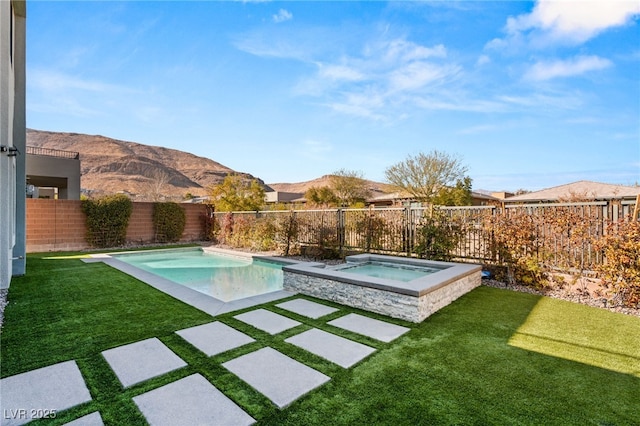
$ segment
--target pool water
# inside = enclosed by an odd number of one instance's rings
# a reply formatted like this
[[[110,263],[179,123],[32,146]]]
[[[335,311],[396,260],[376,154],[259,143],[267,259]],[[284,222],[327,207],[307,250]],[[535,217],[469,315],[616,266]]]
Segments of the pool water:
[[[206,253],[200,249],[189,250],[136,253],[113,255],[119,260],[141,269],[220,300],[227,302],[279,290],[283,288],[283,274],[281,265],[269,262],[215,254]]]
[[[339,268],[339,271],[379,278],[407,282],[414,280],[439,271],[441,269],[408,265],[388,263],[388,262],[368,262],[366,263],[349,265]]]

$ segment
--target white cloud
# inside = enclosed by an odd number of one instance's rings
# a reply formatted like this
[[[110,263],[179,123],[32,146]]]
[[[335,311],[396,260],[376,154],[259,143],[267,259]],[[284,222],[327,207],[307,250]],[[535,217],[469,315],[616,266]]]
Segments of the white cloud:
[[[331,40],[331,32],[325,28],[313,27],[305,28],[303,32],[296,32],[292,34],[290,26],[275,25],[265,29],[257,29],[232,36],[232,43],[237,49],[259,57],[270,57],[297,60],[303,62],[314,63],[315,59],[329,49],[335,50],[334,46],[325,46],[322,41]]]
[[[348,49],[327,49],[317,36],[312,40],[302,34],[298,37],[287,31],[285,35],[278,32],[269,37],[255,33],[241,39],[235,46],[251,54],[292,59],[313,67],[315,71],[302,75],[292,83],[291,93],[296,96],[303,96],[315,99],[315,104],[325,107],[335,113],[388,123],[403,120],[421,110],[438,111],[493,112],[521,111],[541,107],[544,111],[574,109],[585,101],[579,92],[563,93],[519,91],[513,85],[506,89],[477,86],[486,72],[481,66],[493,62],[488,54],[480,55],[472,69],[465,69],[461,63],[448,58],[448,51],[444,45],[421,45],[402,36],[390,36],[387,29],[383,28],[378,38],[368,40],[359,49],[351,44]],[[561,64],[542,63],[534,65],[528,77],[535,81],[570,75],[610,66],[610,61],[593,56],[574,59]],[[316,28],[314,34],[332,35],[330,31]],[[545,65],[556,65],[545,73]],[[499,96],[506,91],[510,96]]]
[[[365,52],[374,55],[384,52],[382,58],[384,61],[392,63],[397,62],[404,62],[427,59],[433,57],[446,57],[447,53],[446,48],[441,44],[431,47],[425,47],[400,38],[380,43],[378,46],[370,47]]]
[[[312,52],[306,49],[304,45],[300,45],[296,41],[282,38],[275,40],[266,38],[259,35],[252,35],[247,37],[241,38],[234,41],[235,48],[256,56],[299,60],[300,61],[310,61],[312,56]]]
[[[460,73],[460,67],[453,65],[441,65],[425,62],[412,62],[401,68],[392,71],[389,76],[389,89],[392,91],[407,91],[419,89],[431,84],[439,84]]]
[[[99,116],[104,114],[104,112],[94,108],[89,108],[84,106],[73,97],[55,96],[29,102],[28,109],[29,112],[34,112],[51,114],[56,115],[68,115],[82,118]]]
[[[412,96],[431,91],[445,83],[459,78],[461,67],[447,59],[447,49],[441,44],[429,46],[416,43],[402,36],[390,36],[388,28],[380,25],[380,35],[357,46],[351,37],[327,27],[311,27],[300,33],[292,34],[290,27],[285,31],[280,28],[250,32],[236,37],[234,44],[238,49],[257,56],[284,58],[298,61],[315,68],[315,72],[300,76],[292,85],[292,95],[318,98],[318,105],[324,105],[335,112],[378,120],[390,118],[394,120],[406,116],[406,112],[416,105]]]
[[[355,68],[348,66],[343,65],[323,64],[318,64],[319,70],[318,74],[321,78],[325,78],[329,80],[356,81],[362,80],[364,77],[363,73],[359,70]]]
[[[29,70],[29,78],[28,83],[29,87],[48,92],[54,92],[67,94],[77,92],[90,92],[107,94],[120,93],[139,93],[139,91],[128,87],[115,84],[107,83],[97,80],[93,80],[54,71],[39,69]]]
[[[29,82],[30,86],[36,87],[41,90],[48,91],[61,91],[78,90],[94,92],[109,92],[114,90],[123,91],[125,88],[114,85],[93,80],[90,80],[53,71],[45,70],[33,70],[29,72]]]
[[[444,62],[448,52],[443,45],[425,46],[414,43],[403,38],[381,39],[367,44],[358,55],[343,55],[336,61],[328,61],[316,64],[318,71],[314,77],[306,79],[296,87],[298,93],[312,96],[326,98],[322,103],[336,112],[383,121],[391,114],[398,118],[405,115],[398,111],[392,112],[393,108],[403,108],[408,102],[413,104],[411,97],[418,94],[422,91],[429,90],[457,77],[461,71],[459,66]]]
[[[476,66],[481,66],[487,64],[491,62],[491,58],[487,55],[480,55],[477,60],[476,62]]]
[[[361,117],[369,118],[375,120],[383,120],[384,116],[377,112],[385,106],[386,100],[384,96],[370,89],[359,92],[342,93],[342,98],[328,104],[333,111]]]
[[[581,75],[590,71],[601,70],[613,66],[610,60],[596,56],[580,56],[567,60],[560,60],[545,62],[538,62],[532,66],[525,75],[525,80],[542,81],[562,77],[568,77]]]
[[[519,109],[549,111],[554,109],[565,110],[575,110],[584,106],[584,100],[580,94],[565,93],[551,94],[545,94],[536,92],[531,94],[513,95],[505,95],[497,96],[496,100],[505,104],[507,110]]]
[[[489,124],[479,125],[465,128],[457,131],[457,134],[466,135],[478,134],[480,133],[491,132],[502,128],[495,125]]]
[[[276,14],[272,16],[273,20],[275,23],[279,23],[287,21],[293,19],[293,17],[292,13],[284,9],[280,9],[277,14]]]
[[[491,112],[504,112],[509,109],[506,103],[502,100],[480,100],[471,98],[464,94],[449,94],[439,93],[434,96],[421,96],[413,99],[416,106],[425,110],[442,111],[458,111],[486,113]]]
[[[54,113],[76,117],[108,116],[116,110],[119,114],[126,110],[132,115],[143,121],[151,122],[155,118],[163,117],[167,121],[157,106],[147,107],[140,107],[138,101],[146,100],[150,93],[139,89],[85,78],[48,69],[34,69],[29,71],[27,89],[31,101],[29,107],[33,112],[41,112]]]
[[[626,0],[588,1],[556,0],[538,0],[531,13],[508,18],[505,29],[508,35],[505,39],[493,39],[486,47],[493,48],[502,48],[518,44],[527,41],[534,47],[544,47],[550,44],[580,44],[611,28],[622,26],[632,23],[640,13],[640,2]]]

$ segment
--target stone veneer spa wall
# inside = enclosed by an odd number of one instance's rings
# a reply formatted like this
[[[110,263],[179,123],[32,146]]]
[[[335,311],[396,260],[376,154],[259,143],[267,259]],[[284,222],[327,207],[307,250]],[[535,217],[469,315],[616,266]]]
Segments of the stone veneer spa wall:
[[[347,264],[364,263],[386,264],[409,268],[436,268],[435,272],[407,282],[392,279],[358,275],[348,272],[344,265],[328,267],[321,263],[309,262],[283,267],[284,275],[284,290],[292,291],[377,313],[413,322],[420,322],[432,314],[481,284],[481,265],[440,262],[409,258],[368,254],[346,257]]]

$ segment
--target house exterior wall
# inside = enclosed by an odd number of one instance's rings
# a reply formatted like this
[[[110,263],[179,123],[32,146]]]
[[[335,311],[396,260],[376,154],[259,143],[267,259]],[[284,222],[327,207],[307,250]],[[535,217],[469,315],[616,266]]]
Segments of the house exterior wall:
[[[25,223],[24,219],[25,175],[25,144],[26,138],[25,115],[25,28],[26,8],[24,2],[12,1],[1,1],[0,6],[0,147],[0,219],[0,289],[9,287],[12,275],[24,274],[24,253]]]
[[[265,193],[265,202],[268,203],[291,202],[300,199],[304,197],[304,193],[298,193],[278,191],[271,191]]]
[[[30,253],[38,252],[86,250],[90,248],[86,241],[86,217],[81,209],[81,201],[73,200],[27,199],[27,224],[26,251]],[[132,245],[152,243],[155,239],[155,234],[153,226],[153,203],[139,202],[134,202],[126,237],[127,243]],[[206,212],[206,206],[202,204],[181,204],[185,211],[186,223],[181,242],[201,241],[204,237],[204,225],[203,216]]]
[[[46,181],[47,178],[53,178],[56,180],[65,180],[67,185],[62,187],[58,186],[58,197],[61,199],[80,200],[81,161],[77,159],[60,158],[56,157],[39,155],[27,155],[26,170],[26,175],[42,177],[39,181]]]

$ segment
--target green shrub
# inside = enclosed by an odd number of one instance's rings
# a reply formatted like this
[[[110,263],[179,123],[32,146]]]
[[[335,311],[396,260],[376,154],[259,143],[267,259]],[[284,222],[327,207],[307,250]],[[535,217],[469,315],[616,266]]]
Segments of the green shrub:
[[[265,194],[264,189],[256,179],[248,181],[242,176],[235,174],[230,174],[225,177],[222,183],[210,187],[208,191],[211,201],[215,207],[216,211],[258,211],[263,207]]]
[[[153,222],[156,242],[175,242],[179,241],[183,234],[186,222],[186,215],[184,209],[178,204],[174,202],[161,202],[154,203],[153,212]]]
[[[462,237],[463,226],[459,219],[448,217],[445,213],[435,207],[430,215],[423,221],[417,231],[418,232],[417,245],[415,251],[420,257],[435,260],[449,261],[453,257],[452,253],[458,245]]]
[[[93,247],[104,248],[121,246],[125,243],[128,224],[132,211],[132,202],[128,197],[122,194],[116,194],[94,199],[86,199],[81,201],[81,208],[87,219],[87,232],[86,239],[88,244]]]

